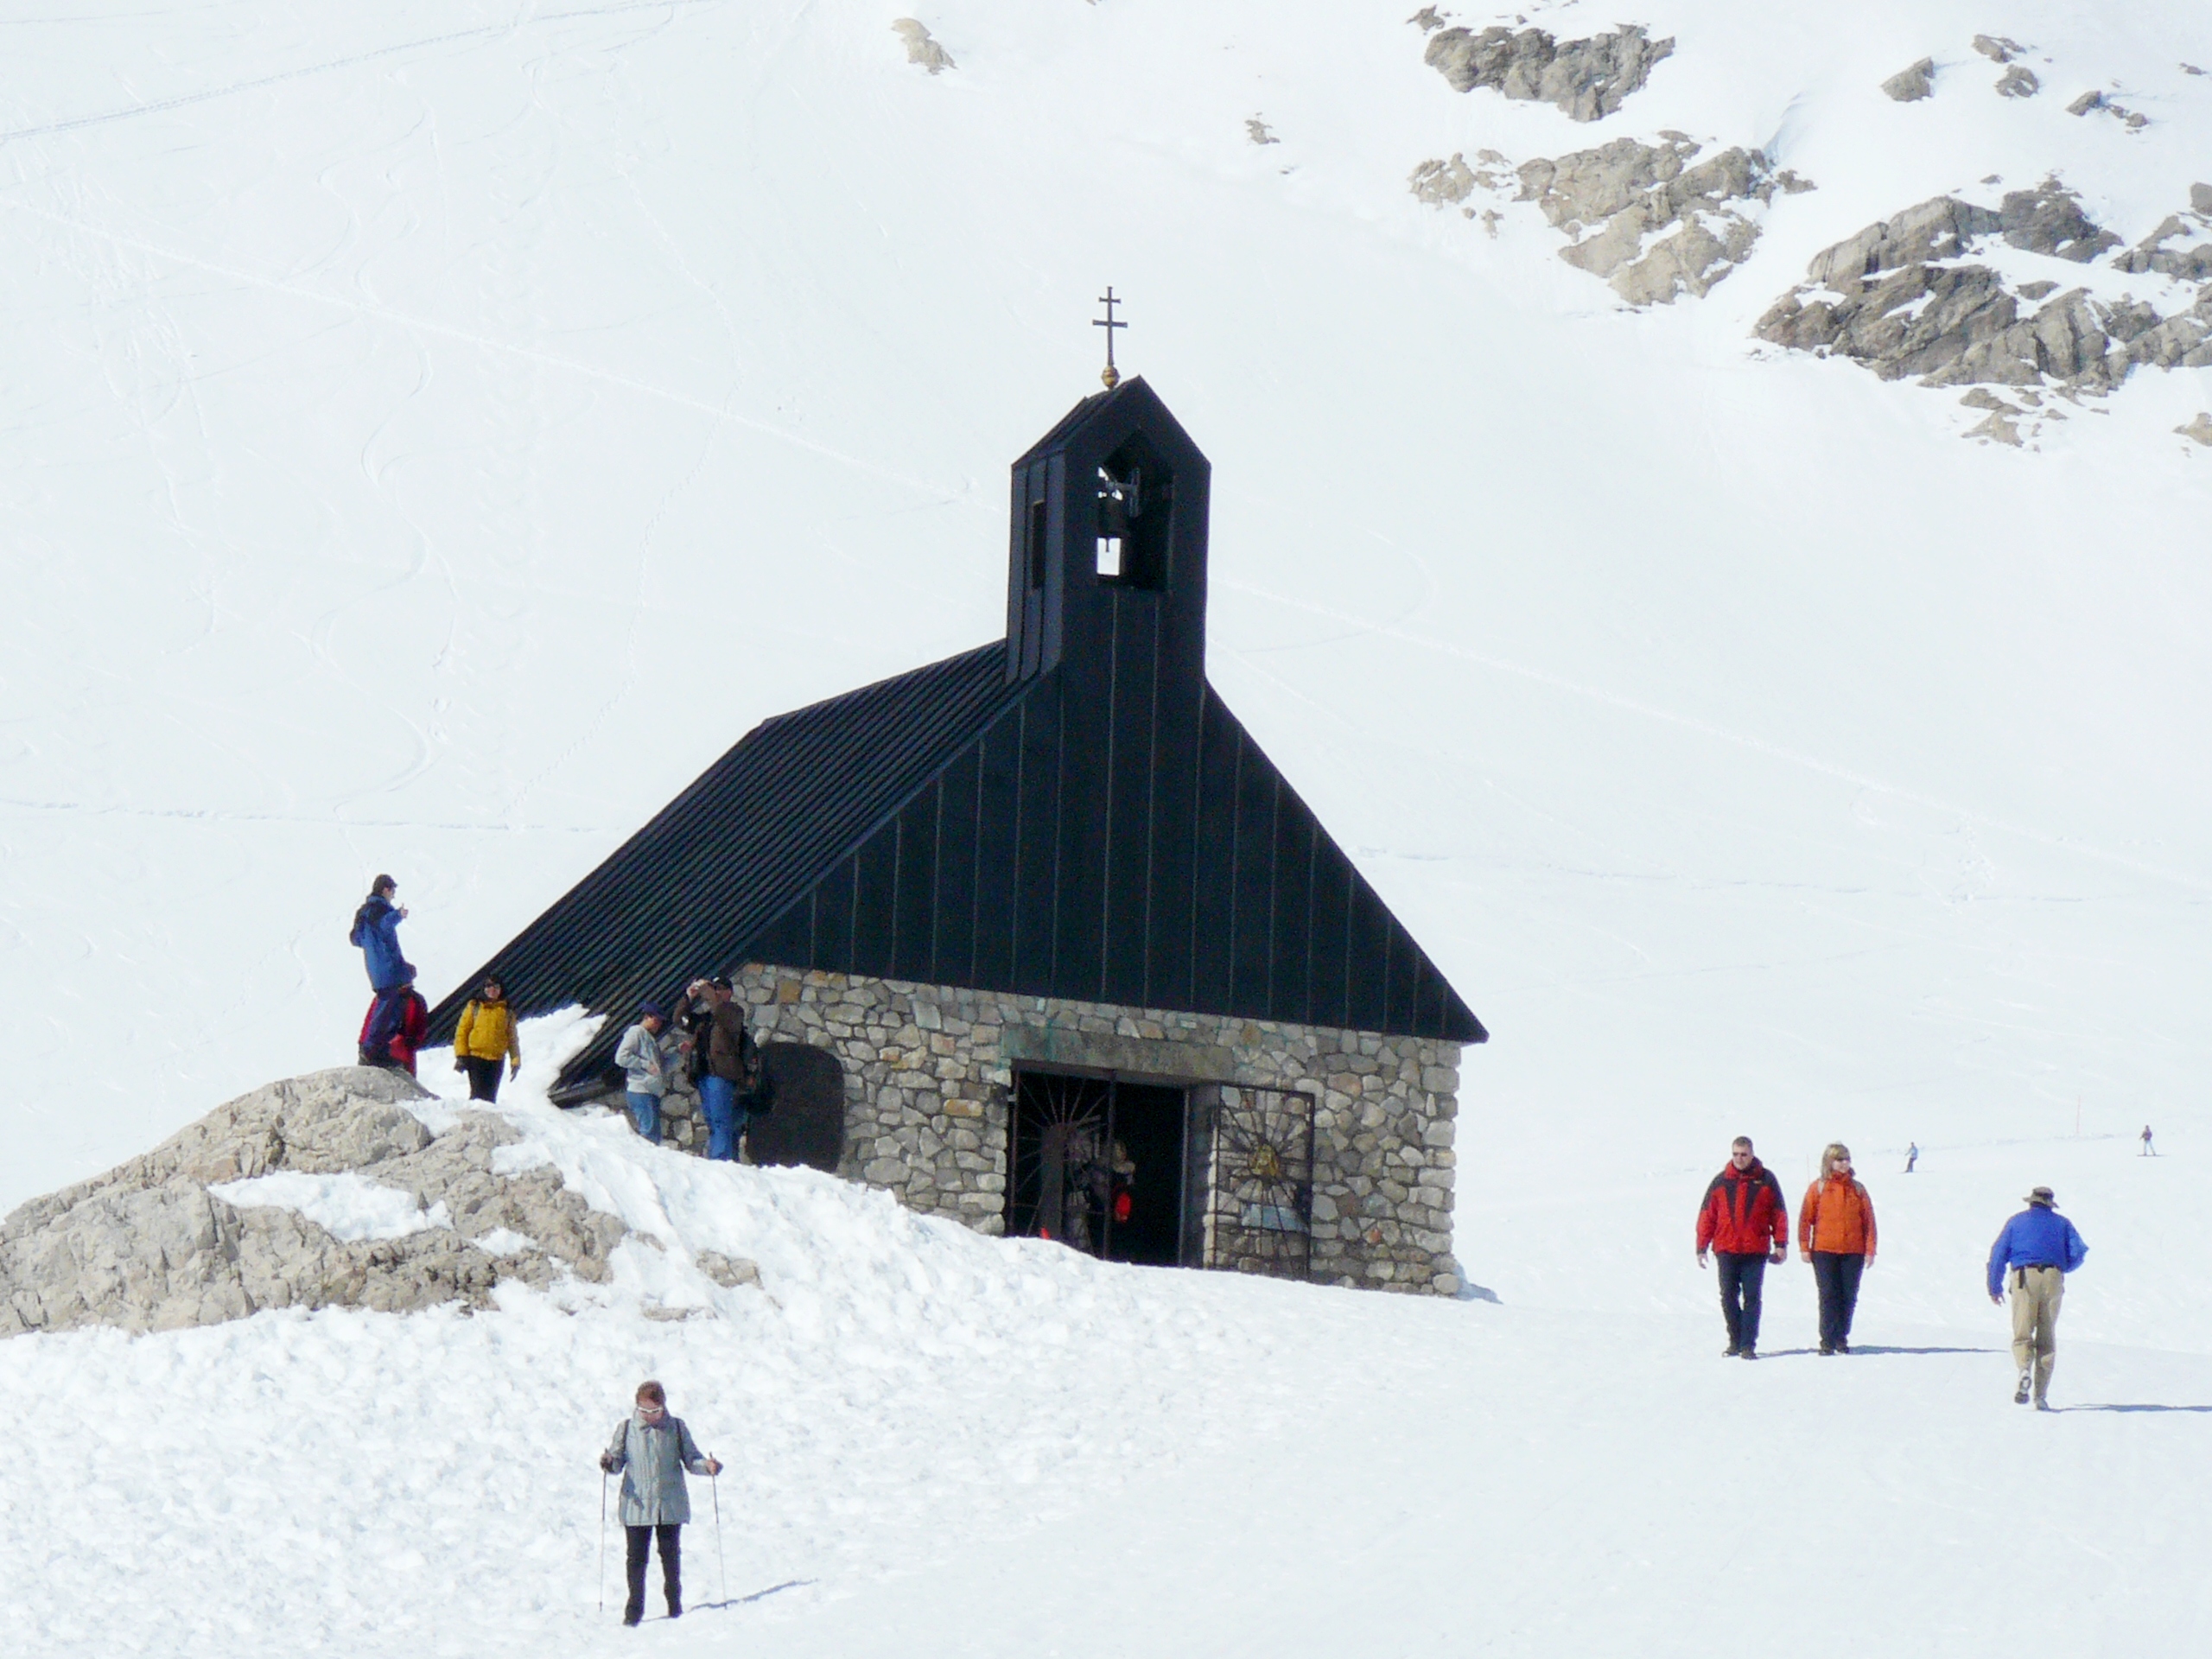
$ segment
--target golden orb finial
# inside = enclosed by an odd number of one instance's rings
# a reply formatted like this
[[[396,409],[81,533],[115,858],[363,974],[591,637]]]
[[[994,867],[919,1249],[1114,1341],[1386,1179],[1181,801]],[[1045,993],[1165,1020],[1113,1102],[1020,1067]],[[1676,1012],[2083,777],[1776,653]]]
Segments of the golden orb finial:
[[[1103,320],[1093,320],[1093,326],[1106,329],[1106,364],[1101,376],[1102,383],[1110,391],[1120,383],[1121,378],[1115,362],[1114,344],[1114,330],[1128,327],[1127,323],[1116,318],[1114,314],[1116,305],[1126,302],[1117,299],[1110,284],[1099,302],[1107,310]]]

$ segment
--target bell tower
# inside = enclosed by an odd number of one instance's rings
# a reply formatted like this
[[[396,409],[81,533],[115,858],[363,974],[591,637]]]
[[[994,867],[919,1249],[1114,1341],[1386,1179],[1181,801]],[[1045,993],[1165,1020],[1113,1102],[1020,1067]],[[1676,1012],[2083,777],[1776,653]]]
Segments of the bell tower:
[[[1007,672],[1011,681],[1045,673],[1078,652],[1091,661],[1112,658],[1119,641],[1135,630],[1154,634],[1166,654],[1183,660],[1203,680],[1210,464],[1161,401],[1139,377],[1122,381],[1079,404],[1012,467]]]

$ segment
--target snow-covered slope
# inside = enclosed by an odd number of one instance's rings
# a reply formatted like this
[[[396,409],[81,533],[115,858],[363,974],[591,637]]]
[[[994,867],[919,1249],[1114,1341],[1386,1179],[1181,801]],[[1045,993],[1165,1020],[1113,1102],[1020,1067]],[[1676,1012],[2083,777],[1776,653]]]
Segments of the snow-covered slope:
[[[2212,1342],[2189,1268],[2207,1048],[2209,448],[2174,431],[2212,410],[2212,371],[2145,368],[2010,447],[1962,438],[1988,411],[1752,338],[1817,254],[1935,197],[1992,207],[2053,175],[2129,249],[2212,177],[2211,48],[2197,5],[1688,0],[1452,16],[1581,39],[1631,22],[1675,46],[1604,120],[1447,83],[1395,3],[952,0],[918,16],[954,67],[912,64],[889,6],[237,3],[130,10],[53,4],[0,27],[1,316],[0,1030],[17,1063],[0,1109],[0,1205],[102,1168],[265,1078],[346,1058],[365,994],[345,925],[374,871],[400,876],[410,952],[435,990],[481,959],[758,719],[998,633],[1006,463],[1096,381],[1096,294],[1130,297],[1125,349],[1214,460],[1213,677],[1497,1034],[1467,1065],[1459,1253],[1504,1306],[1423,1306],[1044,1262],[853,1204],[880,1268],[830,1284],[819,1322],[650,1325],[622,1308],[458,1321],[283,1318],[161,1338],[36,1338],[0,1350],[10,1421],[74,1408],[102,1455],[41,1437],[5,1505],[10,1650],[581,1647],[594,1483],[571,1454],[641,1370],[751,1458],[733,1596],[814,1578],[745,1615],[763,1650],[1118,1651],[1152,1645],[1316,1652],[1367,1621],[1383,1652],[1707,1650],[1716,1605],[1817,1650],[2182,1652],[2205,1626],[2196,1465]],[[2054,1183],[2097,1252],[2069,1309],[2062,1400],[2146,1409],[2016,1422],[1993,1353],[1933,1351],[1717,1370],[1708,1284],[1685,1259],[1689,1206],[1739,1128],[1792,1179],[1835,1135],[1873,1173],[1910,1138],[1930,1150],[1910,1183],[1890,1179],[1862,1340],[1900,1351],[1998,1346],[1977,1259],[2029,1180]],[[1515,189],[1434,206],[1409,188],[1423,164],[1494,150],[1513,166],[1672,132],[1812,181],[1738,209],[1759,236],[1707,294],[1631,311]],[[2173,308],[2173,284],[1987,239],[1981,263]],[[2020,1597],[2019,1517],[2057,1511],[2069,1599]],[[881,1287],[942,1260],[965,1287],[903,1319]],[[135,1562],[179,1562],[164,1605],[128,1594]],[[1880,83],[1927,56],[1933,96],[1899,104]],[[1865,1593],[1828,1639],[1838,1560]],[[1770,1331],[1809,1322],[1795,1267]],[[913,1335],[981,1332],[957,1362]],[[2093,89],[2147,122],[2067,106]],[[2132,1157],[2145,1117],[2174,1157]]]
[[[655,1651],[804,1656],[1182,1651],[1667,1655],[1710,1652],[1715,1622],[1782,1630],[1809,1655],[2188,1652],[2212,1612],[2196,1563],[2210,1539],[2193,1477],[2212,1430],[2211,1326],[2186,1277],[2202,1148],[2151,1160],[2113,1140],[1930,1152],[1910,1180],[1868,1160],[1886,1247],[1867,1281],[1852,1358],[1816,1359],[1805,1269],[1775,1270],[1760,1364],[1728,1362],[1685,1235],[1700,1169],[1639,1183],[1489,1147],[1519,1179],[1485,1195],[1503,1301],[1420,1302],[1230,1277],[1103,1266],[1051,1243],[990,1241],[815,1172],[739,1169],[643,1145],[616,1116],[557,1113],[542,1097],[563,1032],[535,1027],[536,1065],[499,1110],[522,1135],[504,1164],[543,1165],[630,1227],[605,1285],[503,1286],[496,1313],[265,1313],[234,1324],[130,1338],[105,1330],[19,1338],[0,1345],[0,1413],[17,1427],[0,1529],[0,1640],[10,1654],[626,1653],[640,1639],[615,1624],[620,1573],[601,1558],[594,1455],[641,1376],[658,1376],[725,1476],[695,1486],[685,1620],[645,1632]],[[2002,1317],[1980,1299],[1978,1259],[2009,1195],[2031,1177],[2055,1182],[2094,1251],[2070,1297],[2050,1417],[2009,1406]],[[692,1264],[707,1249],[758,1261],[761,1285],[717,1290]],[[2034,1597],[2009,1567],[2024,1524],[2051,1541]]]
[[[993,636],[1001,626],[1004,463],[1096,381],[1092,297],[1112,281],[1133,302],[1125,360],[1160,388],[1216,461],[1213,674],[1499,1035],[1470,1076],[1475,1103],[1552,1116],[1628,1098],[1700,1133],[1785,1100],[1898,1141],[1969,1109],[2050,1128],[2182,1110],[2205,1065],[2199,919],[2207,889],[2203,523],[2212,454],[2171,429],[2212,404],[2206,372],[2146,370],[2023,452],[1963,442],[1956,398],[1758,345],[1750,329],[1818,251],[1930,196],[2030,186],[2054,169],[2132,244],[2212,168],[2212,82],[2194,6],[1664,2],[1633,18],[1675,48],[1605,121],[1446,84],[1400,6],[962,0],[924,18],[957,66],[931,76],[867,7],[386,5],[315,14],[251,1],[15,22],[0,74],[0,197],[15,251],[3,342],[9,466],[0,1008],[21,1067],[6,1103],[10,1201],[101,1166],[264,1077],[345,1058],[364,995],[344,925],[373,871],[402,877],[410,949],[435,989],[483,957],[758,718]],[[1766,152],[1818,188],[1774,198],[1750,257],[1701,300],[1628,312],[1529,204],[1504,203],[1499,236],[1408,189],[1417,163],[1491,147],[1516,162],[1669,130]],[[2031,45],[2044,93],[2003,99],[1977,33]],[[2066,115],[2076,86],[2109,87],[2151,124]],[[1879,80],[1932,54],[1936,96],[1893,104]],[[1567,5],[1520,13],[1564,38],[1613,25]]]

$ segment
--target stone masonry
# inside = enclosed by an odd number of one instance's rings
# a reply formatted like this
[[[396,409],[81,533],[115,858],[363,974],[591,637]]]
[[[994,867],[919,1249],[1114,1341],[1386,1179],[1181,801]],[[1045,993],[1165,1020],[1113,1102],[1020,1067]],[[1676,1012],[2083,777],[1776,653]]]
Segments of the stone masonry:
[[[1313,1276],[1319,1282],[1450,1295],[1461,1287],[1452,1245],[1459,1044],[1371,1033],[1008,995],[750,963],[733,976],[757,1041],[804,1043],[834,1053],[846,1077],[846,1145],[840,1173],[893,1193],[914,1210],[956,1219],[988,1235],[1003,1230],[1010,1104],[1016,1066],[1072,1069],[1185,1084],[1224,1084],[1304,1089],[1315,1097]],[[667,1102],[668,1140],[696,1154],[705,1138],[690,1096],[673,1092]]]

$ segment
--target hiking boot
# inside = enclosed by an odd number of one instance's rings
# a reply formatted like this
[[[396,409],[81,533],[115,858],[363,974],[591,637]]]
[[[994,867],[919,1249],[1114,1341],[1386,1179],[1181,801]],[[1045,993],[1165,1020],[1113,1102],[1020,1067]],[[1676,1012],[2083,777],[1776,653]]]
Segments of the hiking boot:
[[[2030,1401],[2032,1386],[2032,1371],[2024,1370],[2019,1376],[2013,1399],[2015,1404],[2026,1404]]]
[[[2033,1402],[2034,1409],[2039,1412],[2049,1412],[2054,1409],[2044,1398],[2036,1398]]]
[[[629,1627],[635,1627],[640,1624],[642,1618],[642,1606],[639,1604],[633,1603],[626,1606],[623,1617],[623,1624]]]
[[[683,1611],[680,1593],[671,1592],[667,1598],[667,1617],[671,1620],[681,1617]]]
[[[1746,1344],[1742,1346],[1738,1351],[1738,1357],[1746,1360],[1755,1360],[1758,1357],[1755,1344]]]
[[[1835,1351],[1840,1354],[1848,1355],[1851,1351],[1847,1339],[1840,1337],[1835,1343]]]
[[[1823,1339],[1819,1344],[1817,1352],[1822,1357],[1832,1357],[1836,1351],[1836,1346],[1833,1342]]]
[[[1723,1357],[1732,1357],[1739,1356],[1742,1351],[1739,1344],[1732,1343],[1722,1351]]]

